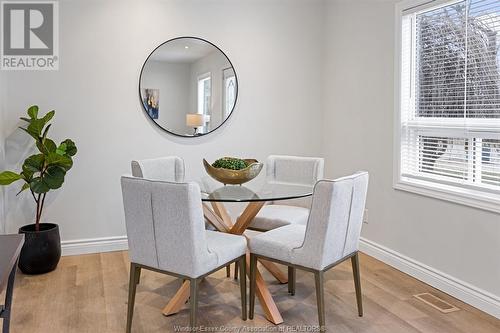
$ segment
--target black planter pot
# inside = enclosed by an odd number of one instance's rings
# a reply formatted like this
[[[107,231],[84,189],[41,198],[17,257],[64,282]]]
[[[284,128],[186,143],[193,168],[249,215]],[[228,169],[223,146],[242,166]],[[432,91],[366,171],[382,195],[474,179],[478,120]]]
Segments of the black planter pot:
[[[59,228],[57,224],[47,223],[41,223],[39,232],[35,232],[35,224],[25,225],[19,229],[19,233],[25,235],[25,240],[19,259],[19,269],[25,274],[42,274],[52,271],[56,268],[61,256],[61,245],[60,241]]]

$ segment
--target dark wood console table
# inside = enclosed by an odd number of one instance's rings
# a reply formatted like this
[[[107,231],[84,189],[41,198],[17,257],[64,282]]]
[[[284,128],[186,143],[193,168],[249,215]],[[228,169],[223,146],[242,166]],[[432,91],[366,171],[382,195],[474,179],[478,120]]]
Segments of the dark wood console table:
[[[15,234],[13,235],[0,235],[0,291],[1,293],[6,286],[5,305],[0,305],[0,318],[3,318],[3,333],[9,333],[12,299],[15,276],[19,255],[24,242],[24,235]]]

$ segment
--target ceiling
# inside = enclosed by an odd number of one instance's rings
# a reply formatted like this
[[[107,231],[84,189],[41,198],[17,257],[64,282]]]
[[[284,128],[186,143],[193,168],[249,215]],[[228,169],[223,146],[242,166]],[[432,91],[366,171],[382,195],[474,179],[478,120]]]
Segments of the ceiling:
[[[180,38],[167,42],[154,51],[150,58],[151,60],[162,61],[177,63],[193,63],[218,49],[212,45],[202,40],[191,38]]]

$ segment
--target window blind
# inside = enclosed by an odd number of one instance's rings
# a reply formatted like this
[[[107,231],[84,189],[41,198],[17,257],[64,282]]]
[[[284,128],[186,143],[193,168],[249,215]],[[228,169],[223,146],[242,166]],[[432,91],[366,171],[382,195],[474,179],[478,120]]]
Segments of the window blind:
[[[400,110],[401,128],[401,146],[400,169],[402,177],[425,180],[438,184],[447,184],[500,194],[500,0],[464,0],[441,3],[433,7],[426,3],[426,9],[416,10],[402,17]]]

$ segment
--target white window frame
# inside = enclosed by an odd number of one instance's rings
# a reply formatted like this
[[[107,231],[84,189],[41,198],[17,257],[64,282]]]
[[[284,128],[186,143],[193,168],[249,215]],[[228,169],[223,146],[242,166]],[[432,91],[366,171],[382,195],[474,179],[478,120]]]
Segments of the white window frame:
[[[209,113],[211,110],[211,105],[213,89],[212,78],[211,72],[208,72],[198,76],[197,81],[197,113],[200,114],[205,114],[203,106],[204,101],[200,106],[200,91],[199,87],[200,81],[210,80],[210,97],[208,102],[209,106]]]
[[[229,117],[230,114],[233,110],[235,106],[237,95],[237,85],[236,74],[232,66],[227,68],[222,69],[222,82],[223,102],[223,106],[222,104],[223,111],[223,115],[224,119]],[[233,103],[231,109],[227,109],[227,81],[232,78],[234,78],[234,85],[235,83],[234,90],[234,94],[235,94]],[[226,71],[231,71],[232,75],[228,76],[226,76]]]
[[[418,7],[418,11],[425,9],[430,9],[453,3],[459,1],[447,0],[405,0],[396,4],[395,9],[395,30],[394,79],[395,85],[394,106],[394,110],[393,185],[393,189],[405,191],[439,199],[477,208],[489,211],[500,213],[500,194],[449,184],[429,180],[404,177],[401,171],[401,145],[402,133],[401,111],[402,55],[402,20],[404,15],[404,11]],[[479,119],[475,119],[467,123],[472,125],[475,131],[489,131],[493,130],[498,131],[500,128],[500,120],[493,121],[489,118],[487,123],[483,122]],[[426,127],[442,126],[438,119],[429,118],[424,124],[415,120],[411,125],[423,125]],[[457,128],[463,129],[463,120],[457,119]],[[452,124],[446,127],[453,128]]]

